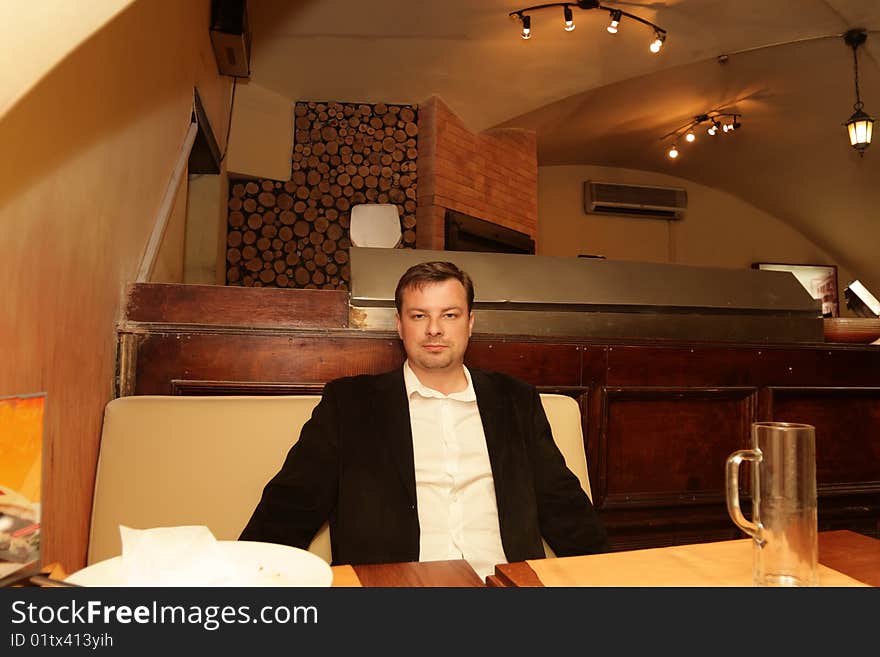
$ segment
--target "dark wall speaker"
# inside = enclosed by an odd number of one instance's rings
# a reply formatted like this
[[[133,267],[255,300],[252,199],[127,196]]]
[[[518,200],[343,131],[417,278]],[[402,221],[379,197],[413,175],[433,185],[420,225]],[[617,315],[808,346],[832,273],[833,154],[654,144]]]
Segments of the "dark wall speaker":
[[[249,58],[251,47],[251,38],[247,15],[247,5],[246,0],[212,0],[211,7],[211,20],[210,33],[212,45],[220,74],[236,77],[249,77],[250,73],[249,64]]]

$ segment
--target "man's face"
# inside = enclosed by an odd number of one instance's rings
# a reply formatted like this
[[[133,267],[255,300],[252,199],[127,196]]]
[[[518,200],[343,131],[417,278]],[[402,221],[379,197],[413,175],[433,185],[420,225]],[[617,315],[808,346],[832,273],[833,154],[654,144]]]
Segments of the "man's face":
[[[466,292],[462,284],[453,278],[439,283],[427,284],[421,288],[408,288],[403,291],[401,309],[397,319],[397,329],[412,367],[416,371],[435,371],[451,370],[462,365],[464,356],[473,325],[473,314],[468,312]]]

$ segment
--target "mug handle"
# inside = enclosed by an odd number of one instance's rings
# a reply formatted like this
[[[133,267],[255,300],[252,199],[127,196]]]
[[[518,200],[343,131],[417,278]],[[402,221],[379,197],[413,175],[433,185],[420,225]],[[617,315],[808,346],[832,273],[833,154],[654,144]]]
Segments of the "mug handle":
[[[730,455],[726,462],[726,496],[728,513],[735,524],[754,539],[760,547],[766,542],[763,538],[763,527],[760,522],[756,523],[746,519],[741,511],[739,497],[739,467],[743,460],[750,460],[756,464],[762,460],[762,453],[758,448],[749,450],[739,450]]]

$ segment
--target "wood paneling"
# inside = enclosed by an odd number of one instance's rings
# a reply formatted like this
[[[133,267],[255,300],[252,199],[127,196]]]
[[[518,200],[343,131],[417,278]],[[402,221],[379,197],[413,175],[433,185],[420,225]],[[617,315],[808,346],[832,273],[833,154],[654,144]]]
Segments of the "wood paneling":
[[[829,346],[754,347],[680,346],[635,346],[613,345],[608,350],[608,384],[619,386],[647,385],[708,387],[713,386],[876,386],[880,375],[880,349],[839,345]]]
[[[547,386],[581,386],[581,347],[573,344],[547,344],[524,342],[504,342],[477,337],[471,341],[467,352],[465,364],[479,368],[500,371],[536,385]]]
[[[322,383],[338,377],[366,373],[379,373],[403,365],[404,353],[399,340],[385,339],[367,339],[329,335],[299,336],[256,332],[234,333],[167,332],[142,336],[138,356],[138,374],[134,394],[172,394],[172,380],[212,381]]]
[[[880,388],[769,388],[772,395],[771,419],[778,421],[797,422],[814,425],[816,432],[817,483],[821,490],[824,484],[835,485],[839,493],[842,484],[853,484],[853,489],[871,487],[880,492],[880,439],[876,430],[880,425]]]
[[[349,292],[333,290],[304,290],[296,291],[273,288],[248,288],[208,285],[178,285],[142,283],[130,285],[126,313],[129,322],[290,328],[343,328],[348,326],[349,310]]]
[[[239,381],[216,381],[182,380],[174,379],[171,383],[171,394],[182,396],[217,396],[232,395],[255,396],[290,395],[322,395],[324,387],[323,383],[302,384],[292,383],[245,382]]]
[[[581,406],[586,450],[594,500],[615,550],[742,537],[728,516],[724,498],[724,464],[729,454],[750,444],[750,422],[774,419],[805,422],[816,426],[820,529],[850,529],[880,536],[880,349],[875,346],[829,345],[779,347],[672,343],[475,334],[465,357],[468,365],[507,373],[536,385],[541,392],[557,392],[575,397]],[[182,319],[171,304],[150,315],[142,307],[139,318],[157,318],[154,324],[142,321],[122,326],[120,373],[131,381],[127,391],[142,394],[290,394],[319,392],[324,382],[342,376],[386,371],[401,366],[405,355],[396,333],[348,329],[246,328],[165,323],[169,318]],[[233,292],[285,292],[284,290],[237,290]],[[749,499],[743,490],[744,512],[749,513]],[[202,320],[214,313],[204,308]]]
[[[599,491],[604,507],[625,506],[663,506],[724,501],[724,463],[729,453],[748,445],[750,423],[754,420],[754,388],[689,389],[677,388],[612,388],[605,390],[605,421],[598,448],[604,456]]]

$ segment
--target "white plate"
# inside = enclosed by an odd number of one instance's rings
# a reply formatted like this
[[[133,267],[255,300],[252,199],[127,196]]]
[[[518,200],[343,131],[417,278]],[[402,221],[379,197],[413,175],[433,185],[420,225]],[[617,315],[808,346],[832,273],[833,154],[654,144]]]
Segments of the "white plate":
[[[218,541],[218,545],[226,558],[237,565],[238,575],[230,586],[261,587],[269,586],[328,587],[332,582],[332,570],[325,561],[313,553],[297,548],[279,544],[243,541]],[[82,586],[102,586],[111,587],[128,585],[123,581],[122,558],[118,556],[94,564],[69,576],[65,581]]]

